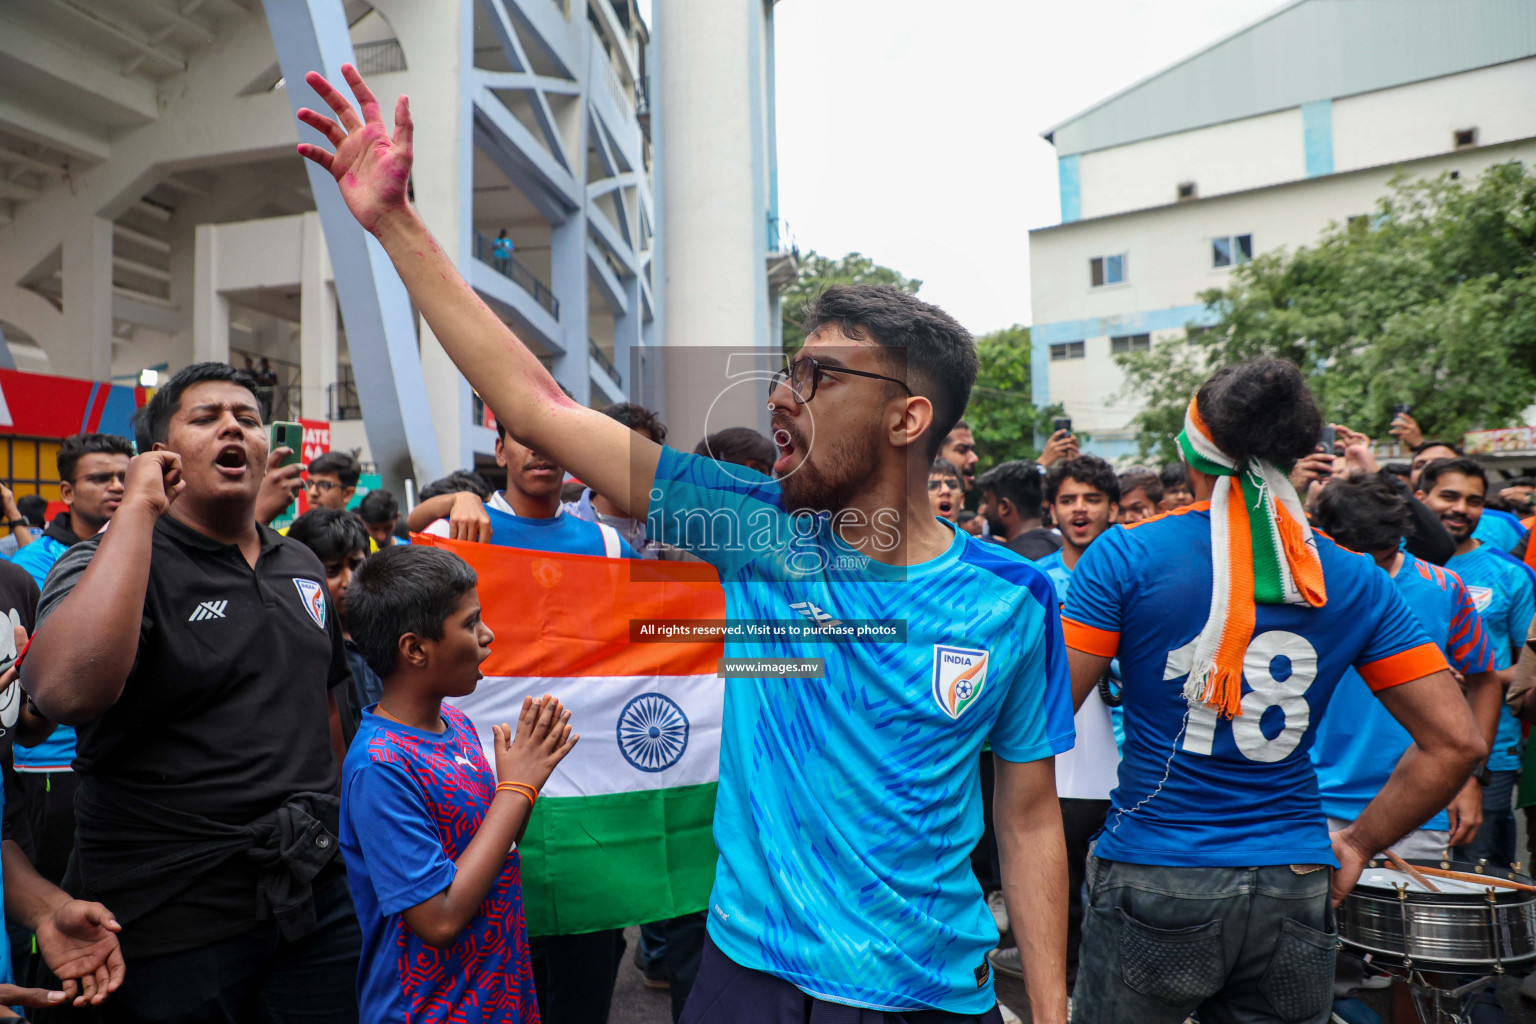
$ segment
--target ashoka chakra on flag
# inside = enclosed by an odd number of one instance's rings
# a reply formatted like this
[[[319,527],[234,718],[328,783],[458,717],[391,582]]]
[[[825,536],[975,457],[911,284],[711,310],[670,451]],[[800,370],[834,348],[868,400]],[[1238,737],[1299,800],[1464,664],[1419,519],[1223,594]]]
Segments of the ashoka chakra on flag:
[[[671,767],[681,758],[687,747],[689,728],[688,720],[676,703],[662,693],[645,693],[632,699],[620,713],[616,729],[620,751],[634,767],[647,772],[659,772]]]

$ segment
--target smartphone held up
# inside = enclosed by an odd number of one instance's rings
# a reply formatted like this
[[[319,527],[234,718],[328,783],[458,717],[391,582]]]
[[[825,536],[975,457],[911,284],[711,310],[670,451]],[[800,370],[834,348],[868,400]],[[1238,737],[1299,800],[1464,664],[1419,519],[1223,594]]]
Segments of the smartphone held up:
[[[282,446],[290,449],[289,453],[283,457],[278,468],[299,463],[302,457],[303,426],[297,422],[287,421],[273,421],[270,425],[270,451],[275,451]]]

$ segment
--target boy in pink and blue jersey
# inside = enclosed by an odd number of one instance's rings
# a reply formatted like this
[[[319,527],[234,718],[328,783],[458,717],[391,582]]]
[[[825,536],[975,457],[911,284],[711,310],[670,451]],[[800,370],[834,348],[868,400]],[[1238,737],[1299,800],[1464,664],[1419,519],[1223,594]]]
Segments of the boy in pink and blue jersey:
[[[475,572],[457,556],[435,547],[389,546],[362,564],[348,592],[349,624],[355,642],[383,680],[383,698],[367,708],[343,766],[340,842],[363,938],[357,983],[359,1019],[394,1024],[537,1024],[539,1018],[522,903],[519,858],[514,844],[524,830],[539,788],[574,744],[568,713],[555,698],[526,699],[514,734],[505,724],[495,727],[495,771],[488,765],[472,722],[443,699],[473,692],[494,636],[481,620]]]

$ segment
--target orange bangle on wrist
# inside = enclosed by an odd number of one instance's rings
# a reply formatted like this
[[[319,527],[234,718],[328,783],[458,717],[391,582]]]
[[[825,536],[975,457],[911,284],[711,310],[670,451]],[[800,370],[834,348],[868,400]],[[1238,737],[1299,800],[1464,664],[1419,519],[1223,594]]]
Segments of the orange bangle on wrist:
[[[511,781],[504,781],[497,784],[496,789],[497,793],[505,791],[516,792],[528,799],[531,807],[538,799],[538,789],[532,785]]]

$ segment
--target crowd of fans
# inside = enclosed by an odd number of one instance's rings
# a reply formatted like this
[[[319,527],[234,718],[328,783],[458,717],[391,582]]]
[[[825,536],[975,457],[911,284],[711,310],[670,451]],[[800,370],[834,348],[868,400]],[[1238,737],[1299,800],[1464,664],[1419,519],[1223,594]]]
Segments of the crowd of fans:
[[[1337,960],[1332,910],[1382,850],[1513,865],[1515,808],[1536,806],[1522,716],[1535,717],[1530,630],[1536,607],[1531,480],[1492,484],[1486,469],[1400,412],[1389,429],[1415,457],[1379,467],[1368,436],[1324,420],[1296,367],[1267,359],[1218,370],[1190,400],[1174,465],[1118,471],[1061,428],[1034,459],[983,467],[964,413],[978,368],[974,340],[945,312],[891,287],[832,286],[806,308],[805,342],[768,390],[771,437],[734,427],[677,450],[654,412],[628,402],[599,412],[576,404],[462,281],[406,200],[412,127],[404,97],[391,135],[356,69],[343,66],[362,115],[318,74],[307,78],[340,119],[299,111],[337,150],[299,149],[335,176],[351,211],[382,243],[445,350],[497,415],[498,487],[469,469],[430,483],[406,515],[385,491],[355,499],[361,467],[344,452],[293,465],[269,443],[258,382],[221,363],[187,366],[153,394],[129,438],[80,434],[59,447],[62,512],[39,528],[9,492],[0,495],[17,550],[0,568],[11,634],[0,639],[5,809],[0,858],[10,941],[0,948],[0,1001],[48,1018],[143,1022],[606,1021],[626,943],[622,930],[529,936],[517,844],[549,777],[585,728],[557,698],[530,693],[487,751],[453,699],[474,691],[493,642],[475,572],[449,549],[402,533],[604,559],[703,559],[717,568],[731,620],[901,621],[903,642],[726,641],[726,654],[820,659],[823,677],[733,679],[725,691],[713,835],[720,854],[708,910],[645,924],[634,958],[683,1024],[1000,1024],[991,973],[1023,977],[1036,1024],[1207,1020],[1370,1021],[1360,962]],[[776,526],[743,546],[691,535],[682,524],[697,511]],[[282,532],[269,528],[304,489],[311,508]]]
[[[376,489],[354,502],[361,469],[354,456],[330,451],[301,466],[280,467],[286,450],[267,451],[250,378],[204,363],[175,376],[142,412],[136,441],[105,434],[74,435],[58,448],[62,511],[46,523],[10,518],[19,545],[0,569],[20,652],[39,623],[51,623],[27,653],[27,697],[8,698],[4,861],[12,970],[46,1018],[101,1014],[118,1020],[239,1019],[254,1002],[324,1008],[315,992],[339,993],[325,1019],[398,1010],[402,991],[379,987],[397,945],[490,942],[488,907],[516,881],[501,862],[474,856],[475,871],[445,871],[486,827],[412,846],[391,837],[405,798],[346,751],[378,741],[387,691],[414,692],[424,734],[441,698],[459,692],[436,651],[459,615],[477,603],[473,573],[450,554],[411,546],[407,530],[520,548],[621,558],[696,558],[499,427],[500,488],[467,469],[428,484],[404,523],[392,494]],[[1524,759],[1521,722],[1531,681],[1513,670],[1536,607],[1528,550],[1533,486],[1519,477],[1491,491],[1487,470],[1401,414],[1392,426],[1415,458],[1379,467],[1368,437],[1335,424],[1336,448],[1297,458],[1288,475],[1314,526],[1421,592],[1410,605],[1447,652],[1488,740],[1490,755],[1454,799],[1399,846],[1406,854],[1516,863],[1514,809],[1536,807],[1536,787],[1517,788]],[[1078,563],[1107,530],[1198,507],[1185,463],[1118,471],[1061,431],[1039,458],[980,467],[970,426],[958,420],[927,469],[926,498],[934,518],[1032,561],[1050,580],[1063,607]],[[1124,740],[1120,665],[1114,663],[1077,712],[1075,746],[1057,755],[1056,780],[1067,855],[1066,984],[1079,974],[1085,871],[1109,812]],[[1311,752],[1330,826],[1347,826],[1385,785],[1396,759],[1362,752],[1401,749],[1408,737],[1362,684],[1340,686]],[[621,931],[530,938],[526,999],[550,1021],[605,1021],[625,943]],[[634,957],[650,986],[669,989],[679,1018],[705,953],[704,913],[644,925]],[[505,743],[495,774],[536,790],[575,740],[564,708],[535,700]],[[987,755],[977,763],[986,822],[971,863],[999,933],[1011,931],[992,813],[994,766]],[[773,441],[746,427],[701,439],[695,454],[767,475],[777,458]],[[608,418],[658,446],[667,430],[653,412],[628,402],[603,410]],[[480,747],[463,716],[444,710],[442,720],[469,772],[482,770]],[[524,828],[531,804],[485,821],[502,849]],[[998,973],[1024,978],[1020,943],[993,949],[987,961]],[[488,633],[472,613],[470,654],[457,653],[467,673],[489,647]],[[266,527],[304,489],[312,507],[279,533]],[[460,801],[469,777],[432,782],[441,801]],[[334,795],[341,762],[346,785],[355,816]],[[393,932],[358,922],[359,913],[393,922]],[[281,596],[300,583],[299,601],[283,613]]]

